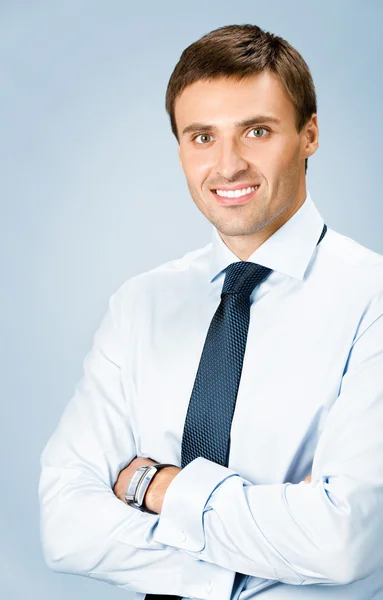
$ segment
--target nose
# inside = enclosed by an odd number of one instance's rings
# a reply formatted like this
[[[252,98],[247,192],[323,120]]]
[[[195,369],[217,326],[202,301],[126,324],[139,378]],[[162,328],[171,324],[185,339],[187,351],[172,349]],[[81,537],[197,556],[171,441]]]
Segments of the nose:
[[[217,160],[216,167],[217,173],[226,179],[233,179],[237,172],[249,169],[248,168],[248,163],[243,155],[243,149],[241,149],[237,139],[230,138],[223,140],[217,145]]]

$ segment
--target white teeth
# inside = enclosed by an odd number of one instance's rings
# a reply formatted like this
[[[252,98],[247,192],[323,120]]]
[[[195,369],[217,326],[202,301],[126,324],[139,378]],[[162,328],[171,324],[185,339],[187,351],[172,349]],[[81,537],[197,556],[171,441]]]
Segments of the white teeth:
[[[236,191],[230,190],[216,190],[217,195],[224,197],[235,198],[242,196],[243,196],[252,192],[260,186],[253,186],[255,187],[251,187],[235,190]]]

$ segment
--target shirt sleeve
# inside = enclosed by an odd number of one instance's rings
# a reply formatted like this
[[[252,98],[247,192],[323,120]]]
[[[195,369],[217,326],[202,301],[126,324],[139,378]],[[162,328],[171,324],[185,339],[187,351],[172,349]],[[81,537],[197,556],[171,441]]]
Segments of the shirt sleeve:
[[[127,505],[115,496],[113,488],[119,473],[136,455],[136,447],[121,379],[121,367],[122,359],[118,319],[121,296],[117,291],[109,300],[108,309],[94,337],[92,347],[84,361],[83,374],[53,434],[48,441],[41,455],[41,471],[39,489],[41,538],[45,561],[50,568],[58,572],[88,576],[135,592],[192,596],[204,599],[229,600],[235,573],[229,568],[214,565],[155,540],[153,536],[158,524],[159,516],[145,513]]]
[[[314,455],[311,483],[255,485],[229,469],[199,457],[186,466],[172,481],[165,495],[160,521],[154,535],[156,541],[175,546],[196,557],[255,577],[275,579],[288,584],[310,584],[329,585],[346,584],[368,576],[383,565],[383,294],[379,293],[370,303],[361,318],[345,367],[338,396],[329,413]]]

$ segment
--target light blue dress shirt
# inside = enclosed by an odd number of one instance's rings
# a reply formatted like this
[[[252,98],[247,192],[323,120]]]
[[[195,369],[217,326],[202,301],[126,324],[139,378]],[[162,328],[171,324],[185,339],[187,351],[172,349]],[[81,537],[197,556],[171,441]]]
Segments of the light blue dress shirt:
[[[270,276],[251,294],[251,317],[243,369],[232,426],[229,467],[223,467],[201,457],[194,460],[177,475],[166,492],[161,516],[143,513],[119,501],[112,489],[120,471],[136,456],[148,456],[159,462],[180,464],[181,439],[187,409],[208,327],[220,300],[226,265],[239,260],[226,246],[213,226],[211,244],[128,280],[110,298],[108,308],[84,362],[84,374],[42,454],[39,491],[42,543],[47,564],[56,571],[89,576],[135,592],[135,598],[142,599],[146,593],[169,594],[206,600],[268,600],[303,599],[383,600],[383,256],[330,229],[317,247],[324,221],[309,194],[300,209],[247,259],[274,269]],[[312,473],[312,483],[302,481]]]

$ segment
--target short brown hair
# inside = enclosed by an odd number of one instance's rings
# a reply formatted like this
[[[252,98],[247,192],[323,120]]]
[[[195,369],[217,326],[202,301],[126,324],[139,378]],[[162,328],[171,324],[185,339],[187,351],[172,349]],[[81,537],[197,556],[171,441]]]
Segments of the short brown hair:
[[[300,54],[287,41],[252,24],[223,26],[208,33],[187,47],[183,52],[170,78],[166,93],[166,110],[169,115],[173,134],[179,142],[175,116],[175,101],[186,87],[199,80],[208,80],[221,77],[232,78],[239,81],[263,71],[269,71],[276,74],[295,107],[297,132],[299,132],[317,109],[316,93],[309,67]],[[307,158],[304,164],[307,172]]]

